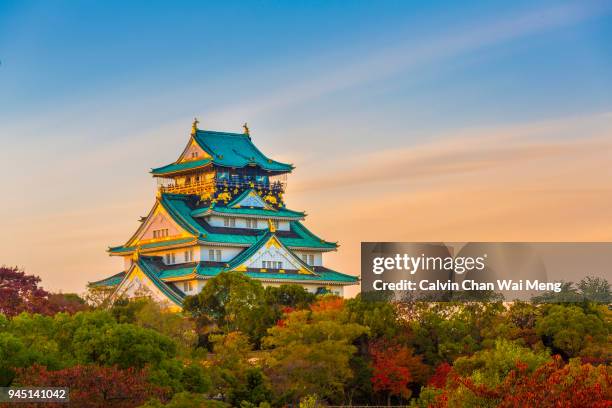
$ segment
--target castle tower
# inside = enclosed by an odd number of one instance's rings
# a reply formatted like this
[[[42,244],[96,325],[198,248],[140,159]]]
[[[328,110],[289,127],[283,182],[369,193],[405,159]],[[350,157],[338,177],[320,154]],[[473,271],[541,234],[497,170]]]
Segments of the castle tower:
[[[337,244],[323,240],[312,233],[302,223],[307,214],[286,208],[284,198],[287,176],[293,169],[292,165],[274,161],[263,154],[252,142],[248,126],[244,124],[244,133],[234,133],[200,130],[195,119],[187,145],[174,163],[150,170],[157,183],[157,198],[149,214],[141,219],[139,228],[123,245],[109,248],[109,255],[124,257],[124,271],[102,280],[90,283],[90,287],[112,287],[114,298],[121,296],[134,297],[144,290],[158,301],[167,302],[177,308],[181,307],[184,296],[197,294],[209,279],[225,271],[238,271],[267,285],[277,286],[284,283],[300,284],[310,292],[343,294],[343,286],[357,284],[357,277],[333,271],[323,266],[323,253],[337,250]]]

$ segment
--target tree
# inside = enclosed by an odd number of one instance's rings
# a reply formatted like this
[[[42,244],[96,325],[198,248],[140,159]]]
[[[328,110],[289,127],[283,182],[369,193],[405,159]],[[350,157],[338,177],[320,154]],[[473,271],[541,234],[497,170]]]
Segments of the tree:
[[[475,322],[473,309],[465,309],[469,305],[448,303],[418,303],[413,306],[409,323],[413,336],[412,342],[418,354],[423,355],[426,362],[431,365],[439,364],[444,361],[450,362],[459,356],[472,353],[480,348],[479,342],[481,333]],[[484,307],[481,303],[475,307]]]
[[[374,391],[387,394],[387,404],[390,405],[391,397],[395,396],[399,398],[408,399],[412,393],[410,383],[423,384],[428,374],[428,367],[423,364],[420,357],[413,355],[413,350],[404,345],[390,343],[389,341],[380,340],[370,345],[370,352],[372,359],[372,382]]]
[[[283,284],[278,287],[269,286],[265,288],[265,295],[266,301],[269,305],[283,307],[281,306],[290,307],[296,309],[303,309],[309,307],[315,300],[317,296],[309,292],[303,287],[301,285],[291,284]]]
[[[582,350],[594,343],[603,343],[607,341],[608,334],[608,327],[598,313],[585,313],[581,307],[573,305],[548,305],[545,309],[544,315],[536,322],[536,331],[538,335],[542,336],[545,346],[553,347],[553,352],[560,353],[567,358],[578,356]]]
[[[253,342],[259,342],[268,327],[274,323],[274,317],[266,306],[263,285],[258,281],[254,280],[239,272],[224,272],[209,280],[204,288],[198,295],[186,297],[184,301],[184,310],[196,320],[199,328],[209,332],[214,331],[215,327],[225,333],[233,331],[240,331],[248,335]]]
[[[25,272],[16,267],[12,267],[0,266],[0,313],[10,317],[15,316],[22,312],[39,313],[47,313],[49,293],[37,285],[40,283],[40,278],[32,275],[26,275]]]
[[[87,327],[77,330],[73,339],[73,349],[76,357],[82,363],[97,363],[107,365],[117,365],[122,368],[133,367],[142,368],[146,365],[158,366],[164,360],[172,358],[176,355],[176,345],[172,340],[155,331],[128,324],[116,324],[109,327],[98,328],[94,327]]]
[[[73,293],[51,293],[48,300],[49,308],[53,313],[65,312],[66,313],[73,314],[78,312],[87,310],[88,308],[86,301],[77,294]]]
[[[586,301],[608,304],[612,302],[612,292],[610,287],[610,283],[606,280],[598,277],[588,276],[581,280],[577,285],[579,292]]]
[[[345,323],[345,312],[342,306],[342,300],[330,298],[313,305],[312,310],[295,311],[285,315],[282,325],[274,326],[268,330],[268,336],[263,339],[264,347],[271,349],[266,362],[266,373],[275,386],[273,391],[279,400],[296,402],[306,395],[314,394],[333,402],[341,402],[343,398],[344,386],[352,376],[350,361],[357,349],[352,343],[358,337],[367,332],[367,327],[354,323]]]
[[[455,360],[453,368],[454,372],[464,377],[469,378],[478,384],[486,384],[490,386],[494,386],[501,383],[506,377],[516,366],[517,362],[523,363],[528,371],[533,371],[539,366],[551,360],[550,357],[546,351],[536,352],[510,341],[503,339],[498,339],[492,349],[487,349],[479,351],[468,357],[460,357]]]
[[[271,392],[268,384],[268,380],[260,368],[255,366],[249,362],[252,346],[247,337],[239,332],[232,332],[225,335],[215,335],[211,336],[214,345],[211,361],[211,368],[213,379],[213,385],[217,393],[223,396],[224,400],[234,406],[239,406],[244,403],[256,405],[271,400]]]
[[[385,337],[390,339],[398,335],[404,329],[402,320],[398,318],[398,314],[397,309],[387,301],[369,300],[360,294],[354,298],[346,301],[347,319],[350,322],[357,323],[369,327],[371,337],[376,338]]]
[[[43,366],[35,365],[31,367],[20,369],[15,384],[21,386],[66,387],[70,389],[70,405],[85,408],[130,408],[141,404],[153,397],[165,398],[167,391],[148,382],[146,371],[132,368],[122,369],[115,366],[79,365],[56,371],[52,371]]]
[[[183,354],[187,354],[197,343],[197,336],[195,324],[190,320],[180,313],[171,312],[158,303],[149,298],[144,298],[115,304],[110,310],[118,323],[130,323],[145,328],[154,330],[169,337],[174,340],[179,347],[179,351]]]
[[[207,399],[204,396],[187,392],[182,392],[174,395],[170,401],[166,404],[162,403],[157,399],[152,400],[141,406],[138,408],[225,408],[229,406],[221,402]]]
[[[457,377],[444,393],[437,397],[435,407],[464,406],[490,406],[505,408],[535,406],[546,408],[561,407],[591,407],[600,408],[612,406],[612,369],[608,366],[600,366],[596,367],[589,364],[581,364],[577,359],[571,360],[569,364],[564,365],[561,357],[557,356],[551,361],[542,365],[532,372],[526,364],[519,361],[514,368],[499,385],[493,386],[477,383],[470,378]],[[457,392],[458,388],[463,388],[466,392]],[[472,403],[478,401],[477,405]]]

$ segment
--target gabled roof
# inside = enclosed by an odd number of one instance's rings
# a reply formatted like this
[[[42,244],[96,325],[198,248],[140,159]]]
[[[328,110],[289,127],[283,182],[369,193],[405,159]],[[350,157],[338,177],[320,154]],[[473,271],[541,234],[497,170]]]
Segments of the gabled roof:
[[[163,264],[160,257],[140,256],[136,263],[128,271],[117,274],[100,281],[90,283],[89,286],[96,287],[107,286],[111,287],[120,285],[137,265],[140,269],[151,282],[175,304],[181,305],[185,294],[171,282],[194,279],[208,279],[216,276],[223,272],[231,271],[232,267],[222,263],[212,262],[202,262],[170,266]],[[322,266],[310,267],[315,273],[306,274],[293,271],[287,271],[283,273],[278,271],[267,272],[250,270],[243,272],[248,277],[266,282],[287,283],[309,283],[324,285],[338,285],[353,284],[359,281],[358,277],[341,273]],[[245,255],[240,254],[242,259],[247,259],[251,251],[245,250]]]
[[[140,269],[153,283],[156,287],[168,297],[171,301],[180,306],[182,306],[182,301],[185,296],[185,294],[172,284],[168,284],[161,280],[158,276],[163,266],[159,257],[156,263],[153,257],[147,257],[141,256],[136,262],[136,264]]]
[[[194,237],[189,237],[165,240],[141,245],[140,250],[151,250],[175,246],[185,246],[197,242],[201,244],[242,246],[247,247],[257,243],[266,230],[213,227],[200,217],[194,217],[194,213],[198,208],[198,197],[191,195],[173,194],[163,193],[158,199],[158,203],[177,224]],[[336,243],[325,241],[308,230],[303,224],[296,220],[289,220],[290,231],[277,231],[276,235],[284,246],[294,249],[334,250],[338,247]],[[107,251],[112,255],[123,255],[131,253],[137,249],[137,245],[128,245],[131,240],[125,245],[112,247]],[[244,211],[248,209],[234,209],[238,211]],[[272,212],[281,214],[280,210]]]
[[[279,162],[273,160],[264,155],[253,143],[249,135],[243,134],[202,130],[198,130],[191,136],[193,141],[211,157],[209,158],[181,162],[177,162],[164,166],[152,169],[151,172],[154,176],[162,176],[205,167],[212,163],[217,166],[232,168],[241,168],[249,166],[257,166],[270,172],[281,173],[289,172],[293,170],[293,165]]]
[[[273,209],[273,207],[266,203],[259,195],[254,189],[250,188],[244,191],[230,202],[226,206],[230,208],[248,207],[252,207],[266,209]]]
[[[274,233],[270,231],[268,231],[261,236],[257,242],[240,253],[229,262],[227,268],[229,270],[233,270],[243,265],[263,247],[271,244],[279,246],[293,261],[301,267],[301,271],[305,274],[312,274],[316,275],[311,267],[305,263],[288,249],[282,243]]]
[[[245,167],[251,165],[256,165],[265,170],[277,172],[289,172],[293,169],[292,165],[279,162],[270,159],[266,156],[253,144],[249,135],[243,134],[202,130],[197,130],[193,138],[201,148],[213,157],[213,163],[219,166],[238,168]]]
[[[202,168],[207,166],[214,161],[207,159],[202,159],[200,160],[185,161],[180,163],[174,163],[164,166],[157,168],[152,169],[151,172],[154,176],[161,176],[165,175],[178,173],[183,171],[192,170],[198,168]]]
[[[261,201],[261,197],[252,189],[247,189],[241,194],[229,203],[225,205],[221,205],[218,203],[214,203],[206,207],[198,208],[192,211],[191,214],[194,217],[200,217],[209,215],[232,216],[243,216],[256,218],[277,219],[293,219],[297,220],[305,218],[305,213],[291,210],[283,207],[278,208],[265,204],[265,206],[248,206],[240,205],[240,202],[244,204],[246,199],[254,193]]]

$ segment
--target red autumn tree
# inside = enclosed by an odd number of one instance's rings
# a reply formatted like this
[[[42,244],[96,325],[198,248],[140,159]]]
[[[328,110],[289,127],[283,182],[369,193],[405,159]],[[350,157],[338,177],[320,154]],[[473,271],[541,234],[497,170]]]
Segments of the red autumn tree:
[[[412,383],[423,383],[428,373],[427,365],[423,364],[420,357],[414,355],[412,349],[404,345],[392,344],[383,340],[371,344],[369,352],[372,358],[372,376],[371,381],[375,392],[387,393],[387,402],[390,403],[391,397],[394,396],[404,398],[409,398],[412,392],[409,386]]]
[[[15,316],[23,312],[38,313],[47,312],[49,293],[38,286],[41,278],[31,275],[26,275],[25,272],[16,267],[10,267],[2,266],[0,269],[0,313],[10,317]]]
[[[582,364],[576,359],[565,365],[559,356],[555,356],[554,360],[539,367],[534,372],[529,372],[526,364],[518,362],[515,369],[509,373],[502,383],[494,387],[489,387],[483,384],[477,384],[469,378],[455,376],[441,395],[437,396],[436,403],[432,406],[440,408],[461,405],[462,401],[455,400],[457,395],[467,395],[463,393],[455,393],[456,389],[461,386],[465,387],[477,398],[488,405],[493,405],[503,408],[536,406],[546,408],[612,408],[612,368],[604,365],[596,366],[589,364]]]
[[[434,373],[431,377],[428,382],[428,386],[434,387],[435,388],[442,389],[446,386],[447,379],[452,369],[451,365],[445,362],[440,364],[436,368]]]
[[[325,297],[312,304],[309,308],[314,312],[320,312],[340,310],[344,307],[344,300],[345,299],[333,296],[328,296],[330,297]]]
[[[70,405],[82,408],[125,408],[139,406],[152,398],[166,399],[167,391],[148,382],[146,370],[139,370],[134,368],[120,369],[115,366],[79,365],[56,371],[50,371],[44,366],[35,365],[35,366],[19,370],[15,383],[22,386],[70,387]],[[35,406],[40,408],[40,404]]]

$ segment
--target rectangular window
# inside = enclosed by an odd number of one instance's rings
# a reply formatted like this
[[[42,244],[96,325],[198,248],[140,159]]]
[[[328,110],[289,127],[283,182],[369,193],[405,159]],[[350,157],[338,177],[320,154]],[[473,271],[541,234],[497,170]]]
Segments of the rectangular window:
[[[308,263],[308,255],[306,254],[302,254],[301,256],[302,260],[304,263]]]
[[[267,269],[269,267],[268,265],[268,261],[262,261],[262,267]]]
[[[276,269],[282,269],[282,262],[278,261],[280,262],[275,262]]]
[[[235,219],[233,218],[224,218],[224,227],[235,227]]]
[[[314,265],[314,256],[315,255],[311,254],[309,255],[308,256],[308,264],[310,265]]]
[[[185,262],[192,262],[194,258],[193,250],[192,249],[184,252],[184,256]]]
[[[209,261],[214,261],[221,262],[222,251],[220,250],[211,250],[213,249],[209,250]]]
[[[258,224],[257,219],[246,219],[246,227],[249,228],[253,228],[253,229],[257,228]]]
[[[172,264],[176,263],[176,254],[174,253],[169,253],[165,255],[166,263],[167,264]]]
[[[187,282],[183,282],[183,291],[186,292],[191,292],[193,289],[193,282],[189,281]]]

